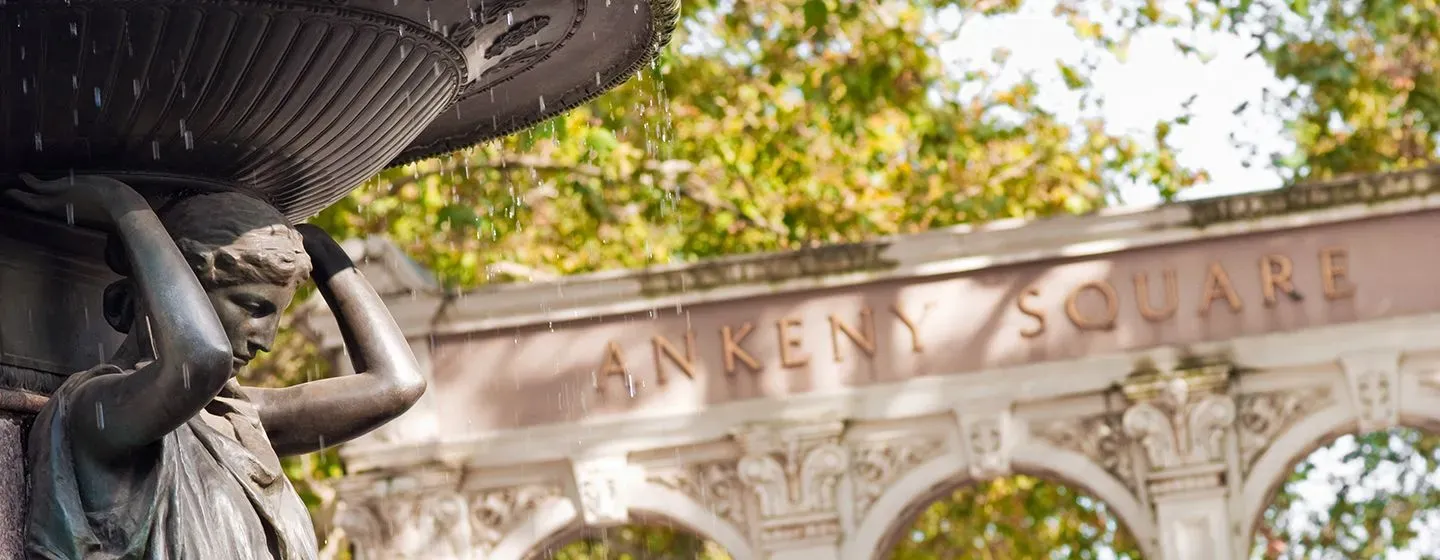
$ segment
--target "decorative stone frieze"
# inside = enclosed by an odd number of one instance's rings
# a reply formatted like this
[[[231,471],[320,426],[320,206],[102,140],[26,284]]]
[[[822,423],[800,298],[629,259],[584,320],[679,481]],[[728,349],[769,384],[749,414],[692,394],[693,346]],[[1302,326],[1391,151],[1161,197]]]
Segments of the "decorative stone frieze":
[[[735,460],[696,463],[662,470],[648,474],[647,481],[680,492],[710,511],[718,518],[727,521],[742,530],[746,525],[745,505],[745,488],[739,478]]]
[[[847,469],[850,457],[840,440],[845,425],[839,421],[808,424],[758,425],[739,430],[734,434],[745,453],[737,464],[739,478],[757,499],[759,519],[759,537],[762,545],[770,549],[832,544],[839,540],[841,528],[837,505],[839,484]]]
[[[1352,402],[1355,408],[1360,431],[1364,433],[1392,428],[1399,423],[1399,373],[1400,353],[1393,351],[1354,352],[1341,356],[1339,361],[1346,377]]]
[[[874,441],[852,443],[851,471],[854,488],[854,510],[856,519],[862,519],[877,499],[900,478],[915,468],[947,451],[945,438],[938,434],[926,434]]]
[[[1304,389],[1245,394],[1238,397],[1237,431],[1242,472],[1247,474],[1261,453],[1284,431],[1311,413],[1334,404],[1334,397],[1329,387],[1312,387]]]
[[[372,496],[355,500],[342,500],[334,521],[357,546],[364,560],[459,559],[483,557],[517,526],[526,521],[542,504],[565,499],[560,484],[535,484],[462,493],[430,491],[411,495]]]

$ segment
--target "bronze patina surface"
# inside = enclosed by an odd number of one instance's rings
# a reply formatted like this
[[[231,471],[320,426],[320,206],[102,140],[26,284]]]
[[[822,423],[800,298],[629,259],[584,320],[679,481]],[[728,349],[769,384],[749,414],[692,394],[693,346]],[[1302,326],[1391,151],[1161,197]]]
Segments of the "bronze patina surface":
[[[16,174],[107,174],[149,192],[183,189],[244,189],[270,202],[294,220],[316,213],[383,168],[459,149],[520,130],[588,101],[633,75],[668,39],[679,11],[675,0],[10,0],[0,3],[0,179],[14,187]]]

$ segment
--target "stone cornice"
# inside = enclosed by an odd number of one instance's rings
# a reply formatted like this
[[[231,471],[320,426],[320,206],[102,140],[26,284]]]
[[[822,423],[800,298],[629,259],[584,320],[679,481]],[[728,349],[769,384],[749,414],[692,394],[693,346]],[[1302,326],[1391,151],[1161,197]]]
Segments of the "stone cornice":
[[[412,337],[474,333],[666,308],[892,280],[957,274],[1001,266],[1065,258],[1091,257],[1147,247],[1394,215],[1439,208],[1440,167],[1413,171],[1361,176],[1270,191],[1139,208],[1110,209],[1085,216],[1064,216],[1034,221],[1011,219],[973,226],[962,226],[818,249],[724,257],[695,263],[579,275],[548,282],[493,285],[459,295],[446,295],[437,290],[421,290],[387,297],[402,328]],[[315,305],[305,310],[304,326],[323,348],[335,348],[342,343],[327,310]]]

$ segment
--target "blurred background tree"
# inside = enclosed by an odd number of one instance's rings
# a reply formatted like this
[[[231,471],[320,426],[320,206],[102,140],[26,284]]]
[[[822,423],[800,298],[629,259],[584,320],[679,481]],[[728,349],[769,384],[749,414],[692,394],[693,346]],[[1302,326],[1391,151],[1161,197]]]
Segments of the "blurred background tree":
[[[1182,167],[1167,139],[1190,115],[1155,122],[1146,141],[1108,132],[1091,95],[1091,67],[1057,62],[1065,87],[1080,93],[1079,121],[1065,120],[1037,102],[1038,83],[1028,78],[1000,87],[992,69],[946,69],[938,49],[969,21],[1016,12],[1021,0],[787,0],[781,1],[687,0],[682,25],[669,52],[617,91],[527,132],[446,157],[388,171],[312,221],[339,237],[386,235],[457,291],[495,282],[542,280],[581,272],[689,261],[726,254],[792,249],[1006,218],[1089,212],[1102,207],[1121,184],[1150,185],[1166,199],[1207,178],[1203,170]],[[1292,89],[1267,93],[1265,103],[1234,110],[1282,116],[1297,147],[1294,153],[1261,154],[1287,182],[1425,165],[1435,156],[1440,87],[1432,67],[1440,57],[1440,11],[1434,3],[1219,0],[1082,2],[1063,0],[1056,9],[1078,35],[1122,56],[1132,35],[1153,28],[1211,28],[1256,38],[1256,51]],[[1038,557],[1045,546],[1069,547],[1067,557],[1088,557],[1100,550],[1130,558],[1139,554],[1101,505],[1060,485],[1021,476],[964,489],[924,511],[897,558],[946,558],[959,547],[1016,536],[997,558]],[[1331,531],[1331,537],[1313,537],[1285,520],[1314,464],[1302,463],[1270,511],[1255,554],[1278,558],[1330,551],[1351,559],[1377,557],[1373,551],[1402,547],[1413,537],[1377,498],[1343,493],[1327,516],[1310,520]],[[1340,460],[1367,468],[1389,461],[1420,481],[1435,464],[1432,438],[1397,431],[1363,437]],[[678,541],[636,526],[579,541],[556,558],[657,558]],[[285,384],[328,374],[304,339],[289,335],[251,375],[251,382]],[[325,481],[344,471],[333,452],[291,460],[290,473],[315,508],[322,534],[328,534],[333,492]],[[1434,509],[1434,492],[1427,484],[1405,500],[1410,511]],[[1361,535],[1336,523],[1357,523],[1369,540],[1360,550],[1339,535]],[[957,27],[937,26],[937,13],[959,11]],[[1002,67],[1010,54],[1001,48],[990,59]]]

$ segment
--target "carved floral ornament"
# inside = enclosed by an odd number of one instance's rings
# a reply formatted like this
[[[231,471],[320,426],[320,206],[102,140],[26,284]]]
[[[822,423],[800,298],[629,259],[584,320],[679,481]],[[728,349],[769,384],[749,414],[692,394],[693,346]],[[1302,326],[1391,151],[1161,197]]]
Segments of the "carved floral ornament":
[[[432,492],[414,495],[370,497],[356,500],[342,500],[334,522],[363,550],[381,558],[401,560],[447,558],[467,558],[488,553],[508,534],[545,504],[565,499],[560,484],[533,484],[463,493]]]
[[[1335,402],[1330,387],[1312,387],[1298,390],[1269,392],[1249,394],[1238,397],[1239,407],[1236,424],[1242,470],[1247,474],[1258,458],[1271,442],[1287,429],[1311,413],[1329,406]]]
[[[938,434],[923,434],[894,439],[862,442],[854,444],[851,468],[854,491],[855,519],[862,519],[877,499],[895,482],[910,471],[945,452],[946,448],[944,437]]]
[[[1135,470],[1130,451],[1129,443],[1120,426],[1119,414],[1098,414],[1082,418],[1057,420],[1046,424],[1036,433],[1036,437],[1056,447],[1080,454],[1095,462],[1133,492],[1136,488]]]
[[[685,495],[719,518],[739,529],[746,527],[745,499],[746,489],[740,480],[735,459],[691,464],[660,470],[649,475],[647,480]]]

